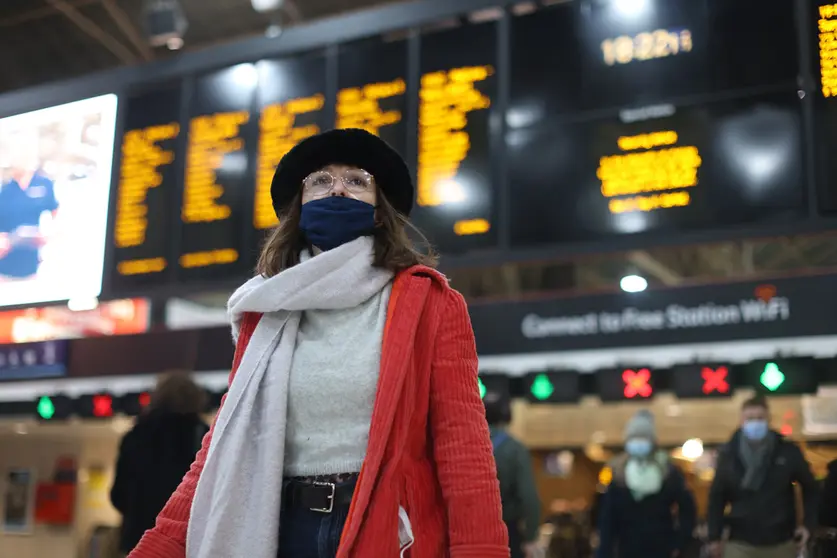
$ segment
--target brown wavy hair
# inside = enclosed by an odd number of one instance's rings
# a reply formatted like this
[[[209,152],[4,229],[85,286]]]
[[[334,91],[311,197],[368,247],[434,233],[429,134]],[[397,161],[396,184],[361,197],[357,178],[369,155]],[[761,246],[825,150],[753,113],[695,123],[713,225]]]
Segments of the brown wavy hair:
[[[208,395],[205,389],[195,383],[189,373],[176,371],[164,374],[159,378],[155,389],[151,397],[149,411],[158,411],[182,414],[199,414],[205,412],[208,404]]]
[[[403,215],[396,211],[379,187],[377,192],[378,202],[376,213],[378,223],[374,233],[374,265],[397,273],[414,265],[437,266],[438,257],[424,235]],[[300,228],[302,188],[279,216],[279,225],[269,234],[262,248],[256,269],[258,274],[269,278],[299,263],[301,251],[310,246]],[[417,249],[408,232],[412,232],[426,248],[424,252]]]

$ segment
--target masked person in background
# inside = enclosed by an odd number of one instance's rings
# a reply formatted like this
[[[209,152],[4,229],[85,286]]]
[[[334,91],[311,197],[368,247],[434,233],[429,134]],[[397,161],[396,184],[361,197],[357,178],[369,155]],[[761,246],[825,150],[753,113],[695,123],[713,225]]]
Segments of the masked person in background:
[[[630,419],[625,428],[625,452],[611,462],[612,480],[603,497],[599,514],[599,539],[597,558],[676,558],[691,542],[696,516],[695,503],[682,474],[670,460],[665,452],[657,449],[654,417],[649,411],[640,411]]]
[[[799,448],[769,428],[770,416],[766,400],[759,397],[746,401],[742,407],[740,428],[720,451],[710,492],[708,510],[708,535],[712,555],[716,558],[784,558],[792,558],[807,544],[811,531],[817,522],[818,488],[809,466]],[[803,526],[797,527],[794,483],[798,483],[803,493]],[[729,541],[722,547],[721,543],[724,527],[729,527]],[[728,505],[729,513],[724,515]]]
[[[476,344],[464,300],[431,265],[435,260],[415,250],[406,229],[415,194],[409,171],[401,157],[381,139],[362,130],[344,128],[305,139],[285,155],[275,173],[270,193],[280,223],[264,245],[256,276],[232,295],[228,305],[237,346],[228,395],[189,473],[158,518],[156,527],[145,535],[130,558],[396,558],[509,558],[509,547],[488,426],[478,388]]]

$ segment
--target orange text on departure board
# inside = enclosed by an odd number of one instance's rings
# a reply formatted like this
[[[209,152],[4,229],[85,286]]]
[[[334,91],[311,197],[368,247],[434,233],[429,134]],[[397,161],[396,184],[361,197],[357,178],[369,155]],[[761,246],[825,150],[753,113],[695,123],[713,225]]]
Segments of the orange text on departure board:
[[[382,110],[380,100],[404,95],[406,91],[406,83],[401,77],[392,81],[367,84],[361,87],[346,88],[339,91],[337,98],[337,120],[336,124],[338,128],[358,128],[363,129],[375,135],[379,135],[380,128],[398,123],[402,120],[401,110]]]
[[[275,169],[282,158],[292,147],[302,140],[321,132],[317,125],[296,126],[296,119],[298,115],[320,111],[324,105],[324,95],[318,94],[313,96],[292,99],[282,103],[272,104],[263,109],[260,120],[260,131],[254,218],[254,226],[258,229],[267,229],[279,224],[273,208],[270,190]]]
[[[644,61],[674,56],[678,54],[691,51],[693,47],[691,32],[687,29],[673,31],[662,29],[658,29],[648,32],[643,32],[633,36],[624,35],[614,38],[605,39],[601,44],[603,59],[607,65],[628,64],[632,62]]]
[[[221,168],[225,157],[244,150],[244,142],[240,135],[240,129],[249,119],[249,114],[245,111],[218,113],[196,117],[191,120],[189,134],[186,170],[184,184],[184,196],[181,215],[184,224],[205,223],[226,220],[231,216],[231,208],[219,201],[224,193],[224,187],[217,182],[216,171]]]
[[[824,97],[832,97],[837,96],[837,4],[819,6],[818,35],[819,47],[821,90]]]
[[[696,146],[677,146],[678,136],[675,131],[667,130],[617,138],[617,144],[622,153],[601,157],[597,174],[601,184],[601,194],[609,200],[608,205],[610,213],[646,212],[664,208],[688,206],[692,201],[687,189],[698,185],[698,171],[703,163]]]
[[[174,152],[160,148],[160,142],[177,138],[180,126],[176,123],[169,123],[126,132],[123,138],[114,238],[116,248],[128,248],[140,246],[145,243],[148,226],[148,212],[147,197],[149,190],[161,186],[163,182],[161,169],[174,161]],[[151,259],[120,262],[116,270],[123,275],[132,275],[159,272],[166,268],[165,258],[157,257]]]
[[[470,148],[470,138],[466,128],[470,112],[490,108],[491,100],[475,87],[476,83],[485,80],[494,73],[491,65],[457,68],[425,74],[421,81],[419,125],[419,154],[417,203],[422,206],[437,206],[453,201],[461,201],[461,188],[453,182],[461,163],[466,157]]]

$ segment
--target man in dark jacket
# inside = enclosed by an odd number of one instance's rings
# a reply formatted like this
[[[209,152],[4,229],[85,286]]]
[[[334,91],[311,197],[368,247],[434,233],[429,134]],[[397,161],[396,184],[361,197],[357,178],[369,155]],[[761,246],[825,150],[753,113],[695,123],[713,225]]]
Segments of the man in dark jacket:
[[[532,558],[535,554],[535,545],[540,525],[541,504],[534,479],[531,457],[529,450],[505,430],[503,423],[508,422],[508,411],[486,403],[486,413],[490,428],[500,488],[504,520],[507,526],[512,558]]]
[[[682,474],[670,460],[666,453],[656,448],[656,435],[653,415],[647,411],[640,411],[627,423],[624,436],[626,452],[618,456],[611,462],[612,480],[602,499],[599,514],[599,545],[596,558],[673,558],[682,553],[691,543],[696,514],[695,503]]]
[[[753,398],[742,404],[741,427],[719,453],[714,480],[710,490],[708,510],[708,536],[712,555],[716,558],[766,558],[794,558],[799,548],[805,545],[816,523],[817,505],[817,484],[799,447],[769,429],[769,410],[764,398]],[[803,525],[797,528],[794,483],[798,483],[802,489],[804,508]],[[729,528],[729,539],[722,551],[721,542],[725,526]],[[729,513],[724,515],[728,505]]]
[[[206,393],[186,375],[172,374],[162,378],[152,396],[150,407],[138,420],[134,428],[122,439],[111,496],[112,505],[123,515],[119,549],[127,554],[137,545],[144,532],[154,526],[157,517],[191,465],[205,435],[209,429],[200,416],[206,405]]]

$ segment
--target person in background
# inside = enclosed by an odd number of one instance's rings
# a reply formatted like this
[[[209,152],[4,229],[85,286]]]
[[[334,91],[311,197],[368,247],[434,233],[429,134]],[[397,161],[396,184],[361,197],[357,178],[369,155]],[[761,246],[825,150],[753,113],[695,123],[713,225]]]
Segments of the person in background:
[[[821,497],[819,507],[818,524],[821,528],[820,535],[818,543],[823,552],[822,556],[833,557],[837,557],[837,460],[832,460],[827,467],[827,475],[822,486]]]
[[[55,215],[58,209],[54,181],[40,168],[24,166],[11,168],[4,174],[0,190],[0,275],[16,279],[28,278],[37,274],[41,261],[41,249],[46,242],[46,235],[41,229],[45,216],[50,219]]]
[[[747,400],[742,407],[740,428],[719,452],[715,476],[710,489],[708,509],[708,536],[711,554],[716,557],[735,558],[793,558],[808,542],[811,531],[816,524],[818,488],[809,466],[800,449],[769,428],[770,414],[766,400],[760,396]],[[800,484],[803,496],[803,526],[797,526],[794,483]],[[725,526],[729,528],[729,541],[724,545],[720,544]],[[729,505],[729,513],[725,517],[725,510]]]
[[[511,552],[511,558],[533,558],[536,554],[536,544],[540,524],[541,504],[536,487],[530,451],[506,430],[510,412],[507,403],[490,404],[486,402],[486,415],[488,419],[499,481],[504,521],[508,529]]]
[[[676,558],[691,542],[696,516],[695,502],[683,476],[664,451],[657,449],[654,416],[649,412],[643,410],[634,415],[627,423],[624,434],[625,452],[611,462],[612,480],[602,499],[598,527],[599,535],[598,558]]]
[[[209,429],[201,417],[207,405],[207,393],[185,373],[172,373],[161,377],[152,396],[149,406],[138,419],[134,427],[124,437],[121,443],[111,495],[112,504],[123,516],[119,550],[127,554],[136,546],[145,531],[154,527],[157,516],[179,484],[193,461],[203,438]]]

